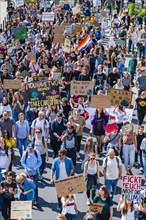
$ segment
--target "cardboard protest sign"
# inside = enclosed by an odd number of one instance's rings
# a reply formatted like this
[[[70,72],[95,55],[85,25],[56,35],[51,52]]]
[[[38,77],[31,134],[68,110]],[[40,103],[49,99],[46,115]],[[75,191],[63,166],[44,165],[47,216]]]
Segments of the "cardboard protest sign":
[[[76,34],[81,32],[82,30],[82,26],[74,26],[72,32],[73,35],[77,35]]]
[[[92,203],[90,206],[90,212],[99,213],[99,215],[102,211],[104,206],[103,204]]]
[[[92,95],[91,98],[91,107],[96,108],[110,108],[111,106],[111,96],[109,95]]]
[[[64,52],[69,53],[70,53],[71,47],[71,40],[66,38],[64,42]]]
[[[13,28],[11,29],[12,33],[12,36],[13,34],[16,40],[19,39],[17,40],[26,39],[28,37],[27,33],[27,29],[24,25],[23,27],[17,28]]]
[[[42,15],[42,21],[44,21],[53,22],[55,17],[54,13],[52,12],[43,12]]]
[[[4,88],[7,89],[12,89],[19,90],[21,87],[22,80],[13,80],[9,79],[11,80],[7,79],[4,79]]]
[[[71,95],[77,95],[75,96],[80,95],[91,95],[93,92],[94,82],[90,81],[77,81],[73,80],[72,82],[71,80]]]
[[[146,211],[146,203],[145,204],[144,202],[143,207]]]
[[[128,124],[123,125],[122,128],[122,134],[128,133],[132,131],[133,129],[133,124],[128,123]]]
[[[109,88],[108,91],[108,95],[110,95],[112,100],[111,102],[112,106],[117,105],[121,105],[125,107],[130,107],[132,100],[132,93],[131,91],[123,90],[115,89],[113,88]]]
[[[35,107],[46,106],[50,105],[59,104],[59,82],[57,81],[51,80],[53,81],[42,81],[32,82],[28,83],[29,102],[31,108],[32,107]]]
[[[54,33],[55,34],[63,34],[65,30],[65,27],[61,26],[55,26]]]
[[[15,6],[17,7],[25,5],[24,4],[24,0],[15,0]]]
[[[121,193],[124,200],[133,200],[131,201],[135,200],[139,201],[140,199],[141,183],[142,176],[139,176],[135,175],[137,176],[131,175],[133,176],[127,175],[122,177],[122,191]]]
[[[54,36],[53,43],[55,44],[60,43],[64,43],[64,36],[61,34],[55,34]]]
[[[85,181],[84,178],[83,174],[78,174],[80,175],[73,176],[63,179],[55,181],[55,185],[58,197],[61,197],[66,196],[70,194],[73,194],[86,191]]]
[[[36,54],[31,53],[27,55],[28,60],[32,61],[30,60],[36,60]]]
[[[32,201],[12,201],[11,204],[11,219],[32,219]]]

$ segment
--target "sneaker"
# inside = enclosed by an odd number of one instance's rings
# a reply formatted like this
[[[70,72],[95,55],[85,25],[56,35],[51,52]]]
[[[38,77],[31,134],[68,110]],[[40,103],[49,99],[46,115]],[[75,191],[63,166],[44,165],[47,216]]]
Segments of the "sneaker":
[[[33,205],[37,207],[38,206],[38,202],[36,200],[35,202],[34,200]]]
[[[61,208],[58,204],[57,206],[57,209],[60,213],[61,209]]]
[[[42,175],[39,175],[38,178],[38,180],[42,180],[43,179]]]
[[[90,206],[91,202],[90,203],[90,199],[87,199],[87,205]]]
[[[132,172],[130,168],[129,170],[129,174],[132,175],[134,174]]]
[[[143,173],[144,172],[143,167],[140,167],[140,171]]]
[[[80,157],[80,155],[78,151],[76,154],[77,159],[81,158]]]

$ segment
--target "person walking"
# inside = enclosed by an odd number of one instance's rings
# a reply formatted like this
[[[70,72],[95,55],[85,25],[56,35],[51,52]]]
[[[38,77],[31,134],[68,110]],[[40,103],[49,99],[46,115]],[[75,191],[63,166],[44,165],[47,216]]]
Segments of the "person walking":
[[[71,158],[66,157],[67,151],[65,149],[61,149],[60,151],[59,149],[58,156],[60,156],[55,159],[54,160],[52,164],[51,171],[51,183],[54,183],[54,174],[55,176],[55,180],[59,180],[64,178],[68,178],[67,177],[72,175],[74,170],[74,168],[73,163]],[[58,198],[58,203],[57,210],[61,211],[62,207],[61,200],[61,198]]]
[[[90,154],[87,162],[85,163],[84,168],[84,175],[86,182],[86,186],[87,192],[86,190],[87,198],[87,205],[90,205],[91,204],[90,195],[90,190],[92,193],[92,201],[93,199],[94,198],[96,193],[96,189],[98,188],[99,178],[100,174],[99,173],[99,165],[98,161],[95,160],[95,154],[93,153],[91,154]]]
[[[103,172],[104,176],[105,184],[107,187],[110,193],[111,198],[113,199],[115,194],[116,194],[116,189],[119,178],[120,180],[122,176],[122,163],[120,157],[115,156],[115,152],[114,149],[109,149],[108,155],[105,159],[104,157],[102,168],[103,166]]]
[[[36,186],[35,190],[34,205],[37,206],[38,206],[38,179],[39,169],[42,163],[42,161],[39,151],[35,150],[34,148],[34,144],[30,143],[29,143],[27,147],[27,149],[23,154],[21,159],[21,163],[24,168],[27,175],[31,177],[29,178],[33,178],[34,182]]]
[[[20,120],[16,122],[16,130],[17,144],[19,151],[21,157],[22,157],[23,151],[23,145],[24,147],[24,151],[26,150],[27,144],[27,140],[29,136],[29,126],[28,121],[25,120],[24,115],[23,113],[19,113],[18,117],[19,119]]]

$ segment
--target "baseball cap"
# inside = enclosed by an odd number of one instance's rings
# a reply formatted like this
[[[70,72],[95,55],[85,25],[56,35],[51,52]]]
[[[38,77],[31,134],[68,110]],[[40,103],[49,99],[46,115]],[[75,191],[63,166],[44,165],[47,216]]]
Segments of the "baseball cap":
[[[58,117],[63,117],[63,114],[60,110],[57,114]]]
[[[31,141],[28,145],[28,148],[34,148],[34,145]]]

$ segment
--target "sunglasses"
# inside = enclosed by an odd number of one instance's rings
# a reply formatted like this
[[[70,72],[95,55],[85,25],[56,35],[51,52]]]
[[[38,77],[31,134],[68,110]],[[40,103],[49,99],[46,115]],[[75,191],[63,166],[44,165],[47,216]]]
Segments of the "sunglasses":
[[[90,160],[95,160],[95,158],[90,158]]]
[[[93,220],[93,218],[87,218],[87,220]]]
[[[60,154],[57,156],[61,157],[64,156]]]
[[[36,133],[42,133],[40,131],[36,131]]]

